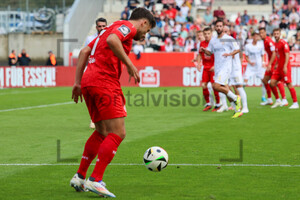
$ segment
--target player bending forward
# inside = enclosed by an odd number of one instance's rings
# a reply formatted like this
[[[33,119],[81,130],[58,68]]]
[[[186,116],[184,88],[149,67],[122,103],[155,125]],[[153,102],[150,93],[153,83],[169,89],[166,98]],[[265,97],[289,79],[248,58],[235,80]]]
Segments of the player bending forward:
[[[286,99],[284,86],[282,82],[278,82],[277,86],[281,94],[282,99],[282,103],[279,97],[278,92],[276,87],[271,88],[269,84],[269,82],[271,79],[271,77],[274,72],[274,68],[277,62],[276,54],[275,49],[275,44],[273,40],[268,36],[267,37],[266,29],[262,27],[263,28],[259,28],[259,33],[261,38],[264,42],[264,48],[268,56],[269,63],[266,70],[265,74],[262,80],[262,81],[265,86],[267,93],[268,98],[267,101],[261,103],[261,105],[272,105],[273,103],[271,96],[271,91],[272,91],[275,97],[276,101],[272,108],[274,108],[278,106],[287,106],[288,104],[287,100]]]
[[[282,39],[280,39],[281,31],[280,29],[274,29],[273,31],[273,35],[276,41],[275,44],[275,49],[277,56],[277,64],[276,64],[274,73],[272,74],[270,86],[273,88],[276,87],[277,83],[280,81],[286,83],[287,86],[290,92],[293,102],[292,106],[288,107],[291,109],[299,109],[299,105],[297,101],[297,97],[295,89],[292,84],[291,73],[291,67],[289,57],[290,52],[288,43],[286,42]]]
[[[116,21],[101,32],[101,34],[86,47],[82,49],[80,53],[76,71],[75,83],[72,92],[72,97],[77,104],[79,96],[82,102],[82,95],[83,95],[92,120],[96,124],[96,129],[87,141],[84,150],[79,168],[77,172],[69,183],[78,191],[89,190],[101,196],[110,197],[115,197],[115,195],[107,190],[102,178],[106,168],[113,158],[116,153],[118,147],[126,135],[125,131],[124,118],[127,115],[125,107],[125,99],[121,89],[119,80],[122,70],[121,62],[125,64],[130,77],[134,78],[136,83],[140,81],[137,69],[132,63],[128,56],[132,46],[132,39],[137,40],[141,40],[145,38],[145,34],[157,25],[152,14],[147,10],[143,8],[137,8],[132,13],[129,21]],[[98,155],[96,165],[90,177],[85,181],[87,170],[95,156]],[[87,70],[83,73],[87,59],[90,56]]]
[[[215,81],[213,85],[214,90],[218,91],[225,94],[231,103],[235,110],[235,113],[232,118],[236,118],[242,116],[241,107],[241,98],[230,91],[226,85],[228,81],[231,72],[232,64],[232,57],[240,51],[238,44],[234,41],[233,43],[233,38],[223,32],[224,24],[223,20],[217,20],[215,25],[216,31],[218,35],[216,38],[212,38],[207,48],[201,47],[202,51],[207,55],[210,56],[214,54],[215,77],[214,79]]]
[[[206,48],[207,48],[211,39],[212,35],[212,30],[209,26],[203,30],[204,34],[205,40],[200,43],[199,53],[198,60],[197,68],[200,72],[202,69],[202,64],[204,67],[202,75],[202,81],[203,95],[206,102],[205,109],[204,107],[203,111],[207,111],[211,109],[212,105],[210,101],[210,96],[208,87],[207,87],[209,82],[214,83],[214,55],[206,55],[201,49],[201,47]],[[211,111],[213,112],[217,111],[220,107],[220,101],[219,92],[215,90],[214,89],[214,93],[216,101],[216,105],[214,109]]]

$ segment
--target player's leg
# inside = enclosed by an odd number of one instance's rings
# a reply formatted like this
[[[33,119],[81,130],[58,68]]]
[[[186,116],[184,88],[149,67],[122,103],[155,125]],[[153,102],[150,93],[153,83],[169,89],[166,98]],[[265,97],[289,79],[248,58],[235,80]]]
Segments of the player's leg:
[[[285,82],[281,81],[277,83],[277,86],[280,92],[282,98],[281,105],[282,106],[288,106],[288,101],[287,101],[285,92],[284,83]]]
[[[220,103],[220,99],[219,92],[213,89],[213,86],[212,88],[215,98],[215,108],[211,111],[214,112],[220,109],[221,105]],[[214,71],[209,71],[209,80],[211,87],[214,83]]]
[[[299,109],[299,104],[298,104],[296,91],[292,84],[291,74],[291,70],[288,70],[287,75],[285,77],[285,82],[290,92],[291,96],[293,100],[293,102],[292,106],[289,107],[289,109]]]
[[[210,102],[209,91],[207,87],[208,82],[207,84],[207,82],[202,82],[202,86],[203,94],[206,104],[205,105],[205,109],[204,107],[203,111],[207,111],[211,109],[212,107]]]
[[[272,88],[276,87],[279,80],[280,80],[280,76],[277,74],[273,74],[271,78],[270,85],[271,89]],[[279,106],[281,106],[281,101],[279,100],[281,99],[277,100],[276,101],[271,107],[271,108],[275,108]]]
[[[108,197],[115,197],[115,195],[108,191],[102,181],[104,173],[107,167],[114,157],[116,153],[119,146],[125,137],[126,136],[125,127],[124,117],[120,117],[122,118],[118,118],[103,120],[106,129],[107,135],[100,146],[98,152],[98,158],[94,169],[91,175],[87,181],[85,185],[87,189],[99,195],[102,195]],[[101,125],[96,122],[96,128]]]
[[[267,101],[263,102],[261,102],[261,105],[271,105],[273,104],[272,95],[271,97],[271,93],[272,91],[274,95],[276,100],[279,99],[280,101],[279,97],[278,92],[276,87],[271,88],[269,82],[269,81],[271,78],[271,76],[267,76],[265,75],[262,80],[262,82],[265,87],[267,91],[267,95],[268,97]]]

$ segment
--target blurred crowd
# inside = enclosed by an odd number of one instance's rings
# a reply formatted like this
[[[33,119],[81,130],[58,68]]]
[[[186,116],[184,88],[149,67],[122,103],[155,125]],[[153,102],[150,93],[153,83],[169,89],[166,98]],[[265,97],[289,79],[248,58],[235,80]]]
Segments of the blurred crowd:
[[[260,27],[265,27],[269,35],[271,35],[274,28],[280,27],[282,30],[282,38],[289,42],[291,50],[295,51],[300,50],[300,4],[299,0],[274,0],[273,7],[273,12],[269,14],[263,12],[260,16],[250,15],[246,10],[236,14],[236,17],[228,16],[220,6],[216,10],[212,10],[212,6],[213,0],[201,0],[202,5],[206,5],[207,7],[203,14],[197,13],[195,19],[191,13],[192,6],[196,9],[195,3],[200,1],[198,0],[128,0],[128,5],[121,14],[121,20],[128,20],[131,11],[142,4],[147,9],[151,11],[155,17],[157,25],[148,35],[146,40],[142,42],[137,42],[134,46],[134,51],[138,57],[139,52],[151,52],[155,51],[176,52],[189,52],[197,50],[198,39],[197,34],[207,26],[211,26],[214,30],[214,24],[217,19],[223,19],[226,25],[229,27],[231,36],[245,43],[247,40],[251,39],[252,33]]]

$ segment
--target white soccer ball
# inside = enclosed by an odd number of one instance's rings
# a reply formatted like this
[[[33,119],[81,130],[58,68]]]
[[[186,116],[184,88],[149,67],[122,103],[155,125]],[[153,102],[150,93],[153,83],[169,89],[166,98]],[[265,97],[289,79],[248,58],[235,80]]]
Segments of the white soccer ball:
[[[154,172],[159,172],[163,169],[167,167],[168,163],[168,155],[166,151],[163,148],[155,146],[148,149],[146,151],[143,158],[146,168]]]

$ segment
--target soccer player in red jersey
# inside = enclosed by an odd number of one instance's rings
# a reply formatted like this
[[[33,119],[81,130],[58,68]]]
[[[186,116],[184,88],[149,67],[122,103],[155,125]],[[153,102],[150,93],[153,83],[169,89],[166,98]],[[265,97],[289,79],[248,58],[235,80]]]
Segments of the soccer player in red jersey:
[[[283,105],[287,104],[287,100],[286,99],[284,86],[282,82],[278,82],[277,86],[281,94],[282,98],[282,103],[280,100],[277,89],[276,87],[271,88],[268,82],[271,78],[271,77],[274,72],[274,68],[277,62],[276,54],[275,49],[275,44],[273,40],[268,36],[267,37],[266,29],[262,27],[263,28],[259,28],[259,33],[261,38],[264,42],[264,48],[267,53],[269,61],[264,77],[262,81],[265,86],[267,92],[268,98],[266,102],[262,102],[261,105],[272,105],[273,103],[271,96],[271,89],[276,99],[276,103],[271,107],[275,107],[279,105]]]
[[[272,74],[271,81],[270,85],[272,88],[276,86],[279,81],[285,82],[291,94],[291,96],[293,100],[293,104],[288,108],[293,109],[298,109],[299,107],[297,100],[297,97],[295,89],[292,84],[291,73],[291,67],[289,57],[290,51],[288,43],[282,39],[280,39],[281,31],[279,28],[273,30],[273,35],[276,41],[275,44],[275,49],[277,57],[277,64],[276,64],[274,73]]]
[[[136,8],[132,13],[129,21],[117,21],[107,27],[86,47],[81,50],[79,57],[76,71],[75,82],[72,92],[72,97],[76,103],[81,100],[83,95],[90,115],[92,120],[96,125],[96,129],[87,141],[84,150],[79,168],[77,172],[69,183],[78,191],[82,191],[89,190],[101,196],[110,197],[115,197],[115,195],[107,190],[102,178],[106,168],[113,158],[116,153],[118,147],[126,135],[125,131],[124,118],[127,115],[125,105],[125,100],[119,80],[122,72],[122,67],[121,62],[125,65],[130,76],[134,78],[136,83],[140,81],[138,71],[131,61],[128,56],[132,46],[132,39],[137,40],[141,40],[145,39],[145,34],[157,25],[152,14],[144,8]],[[98,158],[95,167],[90,177],[85,182],[86,174],[91,162],[98,154]],[[84,73],[84,68],[89,57],[88,67]]]
[[[202,81],[203,95],[205,99],[206,103],[205,107],[202,111],[207,111],[211,109],[212,107],[209,96],[209,91],[207,86],[209,82],[214,83],[214,55],[206,55],[199,47],[199,52],[197,68],[200,72],[203,65],[204,67],[202,75]],[[211,39],[212,35],[212,30],[209,26],[203,30],[205,40],[200,43],[200,47],[207,48]],[[219,94],[220,93],[215,90],[214,89],[214,93],[216,101],[216,105],[214,109],[212,110],[213,112],[217,111],[220,107],[220,99]]]

